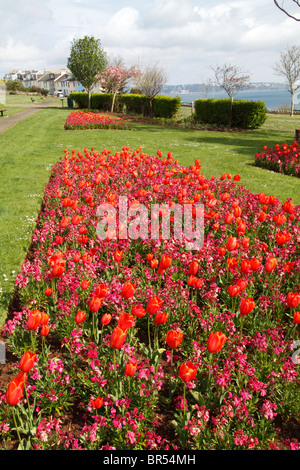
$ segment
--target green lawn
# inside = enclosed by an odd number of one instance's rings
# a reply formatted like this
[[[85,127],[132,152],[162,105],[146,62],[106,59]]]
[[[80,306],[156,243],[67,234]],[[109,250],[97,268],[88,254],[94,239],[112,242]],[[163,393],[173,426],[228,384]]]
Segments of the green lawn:
[[[23,105],[32,104],[31,98],[35,100],[33,104],[40,104],[44,102],[46,98],[40,95],[35,94],[19,93],[21,94],[12,95],[8,93],[6,93],[6,104],[9,105]]]
[[[126,145],[133,149],[142,146],[145,153],[154,154],[159,148],[165,156],[169,151],[182,165],[189,165],[199,158],[202,166],[202,173],[209,178],[213,175],[219,177],[223,173],[241,174],[241,184],[254,193],[264,192],[275,196],[282,200],[292,196],[295,204],[300,204],[300,183],[299,179],[270,172],[253,166],[255,153],[261,150],[264,145],[273,146],[277,143],[289,143],[294,140],[295,128],[300,127],[299,117],[270,115],[262,128],[247,132],[235,132],[231,133],[193,130],[134,123],[131,131],[115,130],[93,130],[65,131],[63,127],[66,117],[72,110],[58,106],[58,108],[46,108],[20,122],[0,136],[1,158],[0,184],[0,325],[4,318],[13,288],[12,280],[20,268],[26,253],[44,192],[44,188],[48,181],[52,165],[63,155],[63,148],[80,150],[94,146],[96,150],[110,149],[114,152]]]

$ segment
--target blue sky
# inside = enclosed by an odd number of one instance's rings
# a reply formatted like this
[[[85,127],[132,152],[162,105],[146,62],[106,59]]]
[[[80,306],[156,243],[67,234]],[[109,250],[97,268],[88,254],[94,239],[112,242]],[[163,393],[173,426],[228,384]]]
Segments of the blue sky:
[[[166,71],[169,84],[190,83],[199,83],[213,77],[212,67],[230,63],[238,66],[250,75],[251,81],[283,81],[274,74],[273,66],[279,59],[280,53],[288,47],[299,44],[300,23],[289,18],[275,7],[273,0],[128,0],[14,0],[0,0],[1,24],[0,65],[0,77],[14,69],[24,69],[55,70],[66,67],[71,41],[75,38],[92,35],[101,40],[102,47],[110,57],[122,57],[127,66],[138,65],[142,68],[146,65],[157,64]],[[285,0],[287,6],[292,0]]]

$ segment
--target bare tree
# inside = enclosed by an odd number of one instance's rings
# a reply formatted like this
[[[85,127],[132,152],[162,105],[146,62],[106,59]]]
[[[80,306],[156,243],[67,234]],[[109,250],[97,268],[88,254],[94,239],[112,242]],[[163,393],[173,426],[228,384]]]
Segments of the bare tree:
[[[140,76],[136,77],[134,81],[135,87],[139,89],[141,93],[149,99],[150,103],[150,113],[151,117],[153,116],[152,103],[153,99],[161,90],[167,81],[167,75],[164,69],[156,64],[152,66],[149,65],[145,67]]]
[[[287,88],[291,96],[291,117],[294,113],[294,101],[295,93],[300,89],[300,83],[296,83],[300,81],[300,47],[296,46],[292,46],[285,51],[287,52],[282,52],[280,56],[280,62],[274,65],[274,73],[285,78],[287,83]]]
[[[287,7],[284,7],[284,0],[280,1],[282,2],[280,4],[278,0],[274,0],[274,4],[283,12],[289,17],[297,21],[300,21],[300,17],[299,17],[295,16],[295,14],[290,12],[290,6],[288,7],[289,9],[288,11]],[[292,2],[293,5],[291,6],[297,5],[295,6],[300,7],[300,1],[298,0],[290,0],[289,4],[290,3]],[[300,16],[300,14],[298,15]]]
[[[232,122],[232,111],[233,101],[236,94],[240,91],[249,87],[250,76],[245,74],[240,68],[234,65],[229,64],[225,64],[222,66],[218,66],[212,69],[215,75],[215,80],[218,85],[223,88],[228,95],[231,101],[230,116],[230,126]]]

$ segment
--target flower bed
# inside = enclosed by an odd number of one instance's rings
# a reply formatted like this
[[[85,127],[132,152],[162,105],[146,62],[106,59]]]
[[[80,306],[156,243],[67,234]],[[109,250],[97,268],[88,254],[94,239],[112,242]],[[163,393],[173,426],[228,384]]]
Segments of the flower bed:
[[[299,339],[300,304],[299,209],[289,199],[283,203],[263,193],[255,195],[236,183],[241,178],[227,174],[208,180],[202,175],[199,160],[189,168],[181,167],[170,154],[150,156],[124,146],[119,152],[89,150],[85,148],[83,152],[67,151],[53,169],[33,236],[31,249],[16,280],[19,307],[6,322],[3,337],[12,357],[1,379],[1,448],[110,450],[245,449],[299,449],[299,435],[282,433],[290,420],[299,418],[299,367],[295,354],[295,340]],[[204,241],[199,250],[187,250],[184,240],[161,235],[157,238],[125,238],[123,222],[118,219],[118,238],[108,229],[105,238],[97,236],[99,224],[99,206],[104,203],[117,209],[121,196],[126,197],[130,209],[141,204],[149,210],[154,203],[180,206],[204,204]],[[174,218],[170,216],[171,226],[175,228]],[[161,216],[167,208],[160,205]]]
[[[120,118],[116,118],[114,117],[91,112],[85,112],[78,110],[73,112],[68,116],[64,127],[66,130],[83,129],[128,129],[129,127],[126,121]]]
[[[284,174],[293,176],[300,177],[300,147],[299,142],[295,141],[291,144],[281,144],[283,145],[276,144],[274,149],[272,148],[268,149],[265,145],[263,152],[260,152],[255,155],[255,166],[261,167],[273,171]]]

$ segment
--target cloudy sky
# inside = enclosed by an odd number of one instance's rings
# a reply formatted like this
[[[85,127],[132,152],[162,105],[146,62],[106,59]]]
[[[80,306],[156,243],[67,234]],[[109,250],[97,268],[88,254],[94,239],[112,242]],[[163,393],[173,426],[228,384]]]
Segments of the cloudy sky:
[[[14,69],[24,70],[28,69],[55,70],[66,67],[71,42],[88,34],[100,39],[102,47],[110,57],[122,57],[126,65],[158,65],[166,70],[169,84],[201,83],[214,76],[211,67],[226,64],[234,64],[250,74],[251,81],[283,81],[274,74],[273,67],[278,60],[282,51],[291,46],[300,44],[300,23],[288,17],[275,6],[273,0],[95,0],[0,0],[1,33],[0,52],[0,77]],[[284,0],[287,7],[293,0]]]

